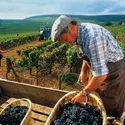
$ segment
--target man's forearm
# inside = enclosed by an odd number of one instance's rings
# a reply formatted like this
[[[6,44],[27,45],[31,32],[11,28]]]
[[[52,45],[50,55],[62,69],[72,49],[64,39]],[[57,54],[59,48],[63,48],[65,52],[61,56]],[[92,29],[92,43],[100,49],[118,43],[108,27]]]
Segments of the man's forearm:
[[[88,69],[88,65],[87,65],[86,61],[83,60],[82,69],[81,67],[81,72],[82,72],[86,73]]]
[[[86,87],[84,89],[85,92],[89,94],[97,89],[101,84],[107,77],[107,75],[103,75],[105,76],[94,77],[94,75],[90,80]]]

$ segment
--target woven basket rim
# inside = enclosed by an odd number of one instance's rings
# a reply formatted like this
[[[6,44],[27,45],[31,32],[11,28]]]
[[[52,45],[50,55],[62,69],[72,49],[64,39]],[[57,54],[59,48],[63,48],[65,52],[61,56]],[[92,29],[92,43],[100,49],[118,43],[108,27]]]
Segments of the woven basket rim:
[[[71,95],[75,95],[79,92],[75,91],[71,91],[73,92],[70,92],[66,94],[61,98],[60,98],[56,104],[55,105],[48,118],[45,124],[46,125],[51,125],[50,121],[51,122],[52,122],[51,119],[52,121],[54,116],[55,117],[56,112],[56,108],[58,110],[61,105],[64,104],[66,98],[67,98]],[[89,96],[95,99],[99,104],[101,109],[101,113],[103,118],[103,122],[102,125],[106,125],[107,123],[107,116],[106,111],[104,107],[103,103],[100,98],[99,100],[99,97],[98,97],[94,94],[90,93],[92,94],[89,94]]]
[[[23,124],[25,120],[28,116],[32,110],[32,103],[29,99],[25,98],[21,98],[19,99],[15,99],[11,102],[8,104],[1,110],[0,115],[5,112],[3,111],[9,106],[19,101],[27,101],[28,102],[28,106],[25,107],[28,107],[28,110],[25,115],[20,124],[20,125],[24,125]]]

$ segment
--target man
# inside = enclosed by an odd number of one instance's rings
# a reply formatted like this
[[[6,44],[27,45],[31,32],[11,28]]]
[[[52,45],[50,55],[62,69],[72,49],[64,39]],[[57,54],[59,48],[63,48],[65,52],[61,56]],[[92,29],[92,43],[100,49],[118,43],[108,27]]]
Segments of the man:
[[[78,51],[80,56],[83,60],[83,62],[80,75],[79,76],[79,81],[84,85],[87,75],[87,70],[90,68],[92,71],[92,76],[88,82],[88,84],[84,87],[83,91],[79,92],[71,101],[73,104],[77,102],[81,103],[85,101],[87,96],[92,92],[94,91],[98,92],[98,93],[103,101],[108,114],[111,115],[115,115],[120,116],[122,112],[124,104],[125,96],[125,90],[124,92],[125,86],[124,80],[125,76],[125,60],[121,49],[114,38],[111,34],[111,33],[101,26],[94,24],[89,23],[85,23],[77,24],[77,22],[72,20],[66,16],[62,15],[57,18],[52,27],[51,33],[51,37],[52,41],[56,41],[57,40],[62,41],[66,43],[72,43],[72,42],[76,43],[78,47]]]
[[[49,31],[49,29],[47,25],[44,29],[44,31],[45,39],[48,40],[50,36]]]
[[[40,29],[39,40],[39,41],[44,40],[44,33],[43,28],[41,31]]]

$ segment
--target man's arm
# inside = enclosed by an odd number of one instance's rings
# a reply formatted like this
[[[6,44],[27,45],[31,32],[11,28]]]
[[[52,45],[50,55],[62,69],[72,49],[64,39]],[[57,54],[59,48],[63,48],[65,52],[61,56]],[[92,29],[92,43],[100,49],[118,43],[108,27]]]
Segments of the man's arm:
[[[81,71],[81,73],[80,73],[78,81],[81,81],[79,82],[84,83],[86,80],[87,71],[89,67],[88,66],[86,62],[86,61],[83,60]]]
[[[88,84],[84,89],[84,91],[88,94],[89,94],[98,88],[101,84],[107,77],[107,75],[103,75],[103,76],[94,77],[94,76],[91,78]],[[75,104],[77,102],[81,103],[81,104],[86,101],[86,96],[83,96],[83,92],[82,91],[80,92],[74,97],[73,98],[71,101],[71,103]]]
[[[81,71],[81,72],[85,72],[86,74],[88,67],[86,61],[83,60]]]
[[[93,76],[90,80],[89,82],[84,89],[84,91],[88,94],[89,94],[97,89],[101,84],[107,77],[107,75],[102,75],[104,76],[99,76],[97,77]]]
[[[87,93],[85,94],[89,94],[97,89],[101,84],[107,77],[107,75],[102,75],[104,76],[99,76],[97,77],[93,76],[90,80],[88,84],[85,86],[84,91],[85,92]],[[78,93],[71,101],[71,103],[75,104],[77,102],[81,103],[81,104],[86,101],[86,96],[83,96],[83,92],[82,91]]]

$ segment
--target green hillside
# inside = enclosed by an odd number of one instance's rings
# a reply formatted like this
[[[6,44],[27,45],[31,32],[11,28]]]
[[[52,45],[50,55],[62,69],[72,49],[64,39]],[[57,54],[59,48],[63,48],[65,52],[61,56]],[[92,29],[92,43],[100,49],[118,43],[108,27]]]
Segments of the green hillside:
[[[66,15],[74,19],[83,21],[88,20],[86,21],[90,20],[102,22],[113,21],[117,21],[124,20],[125,22],[125,15],[95,15],[91,16],[83,15]],[[60,15],[42,15],[38,16],[34,16],[24,19],[27,20],[45,20],[43,21],[53,20],[54,18],[54,20]]]
[[[39,32],[40,28],[45,27],[43,26],[47,25],[51,28],[52,25],[54,21],[59,15],[41,15],[39,16],[34,16],[26,18],[22,20],[0,20],[0,35],[13,34],[29,32]],[[89,22],[101,24],[103,25],[104,23],[109,22],[117,23],[121,20],[124,20],[125,22],[125,15],[104,15],[92,16],[76,15],[67,15],[70,17],[78,21],[79,22]]]
[[[41,24],[41,22],[37,22],[26,20],[1,20],[0,23],[0,34],[7,34],[20,33],[29,32],[33,32],[37,31],[38,32],[39,31],[39,27]]]

